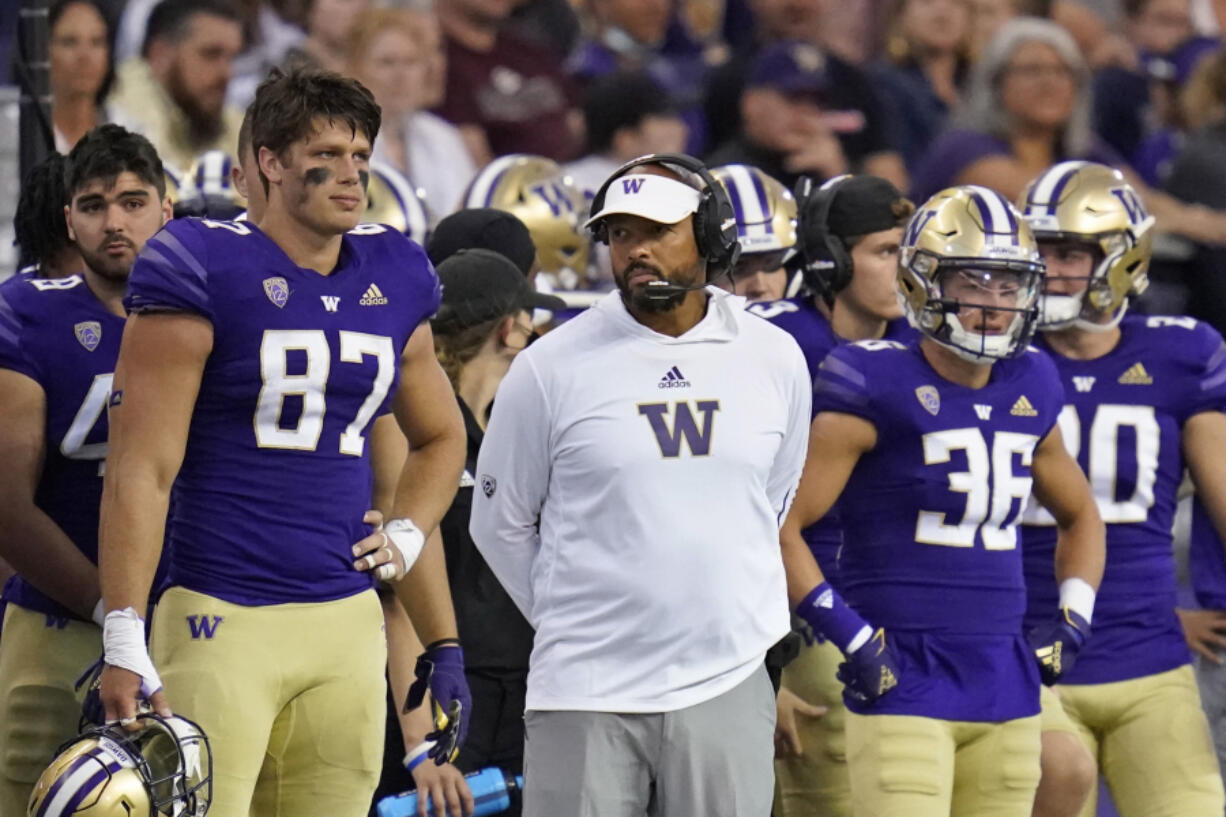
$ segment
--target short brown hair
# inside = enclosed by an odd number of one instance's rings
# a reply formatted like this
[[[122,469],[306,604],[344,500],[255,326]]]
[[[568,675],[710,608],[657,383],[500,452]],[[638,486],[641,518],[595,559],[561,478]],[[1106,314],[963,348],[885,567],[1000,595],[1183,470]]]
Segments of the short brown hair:
[[[285,72],[274,68],[258,88],[255,99],[247,112],[250,117],[252,149],[258,159],[260,148],[266,147],[282,158],[292,144],[308,137],[314,132],[317,119],[326,119],[331,123],[339,122],[349,127],[354,134],[361,132],[374,144],[381,124],[381,112],[370,91],[357,80],[344,77],[336,73],[303,68]],[[267,192],[268,182],[261,171],[261,180]]]

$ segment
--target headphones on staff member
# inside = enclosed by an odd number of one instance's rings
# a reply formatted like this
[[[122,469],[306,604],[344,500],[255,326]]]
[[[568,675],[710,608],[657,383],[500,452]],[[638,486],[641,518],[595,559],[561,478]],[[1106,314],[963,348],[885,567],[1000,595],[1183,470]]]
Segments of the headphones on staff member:
[[[815,189],[811,178],[803,177],[797,183],[795,195],[798,205],[798,239],[799,251],[794,257],[807,287],[832,305],[835,295],[849,285],[853,276],[853,263],[844,240],[830,231],[828,222],[833,203],[842,184],[853,177],[849,173],[831,178]]]
[[[657,153],[640,157],[623,164],[598,189],[591,203],[590,213],[595,214],[602,212],[607,191],[614,181],[638,167],[646,165],[673,165],[696,174],[704,182],[700,201],[693,217],[694,237],[698,253],[707,261],[707,279],[711,280],[722,274],[730,274],[740,255],[736,217],[731,202],[723,185],[711,175],[704,164],[695,158],[685,154]],[[592,225],[591,230],[596,241],[608,244],[607,227],[603,219]]]

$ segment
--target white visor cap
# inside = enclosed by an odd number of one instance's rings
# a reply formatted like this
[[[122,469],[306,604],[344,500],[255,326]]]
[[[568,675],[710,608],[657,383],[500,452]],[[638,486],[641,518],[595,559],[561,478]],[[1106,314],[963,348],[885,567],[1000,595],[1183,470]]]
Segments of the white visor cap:
[[[644,174],[630,174],[614,179],[607,188],[601,211],[592,215],[585,224],[585,228],[608,216],[618,214],[635,215],[661,224],[674,224],[697,211],[701,198],[700,192],[686,184],[664,176]]]

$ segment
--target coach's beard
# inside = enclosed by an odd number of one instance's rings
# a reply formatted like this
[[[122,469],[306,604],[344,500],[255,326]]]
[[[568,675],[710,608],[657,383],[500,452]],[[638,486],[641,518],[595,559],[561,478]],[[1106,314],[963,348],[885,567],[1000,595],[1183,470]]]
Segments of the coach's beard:
[[[631,274],[638,270],[648,270],[656,274],[656,280],[666,282],[675,286],[683,286],[666,280],[658,269],[648,265],[635,263],[628,267],[620,278],[616,278],[623,302],[628,308],[643,313],[662,314],[676,309],[685,299],[687,291],[678,291],[671,287],[665,292],[651,292],[650,281],[637,285],[637,289],[630,287],[628,281]]]

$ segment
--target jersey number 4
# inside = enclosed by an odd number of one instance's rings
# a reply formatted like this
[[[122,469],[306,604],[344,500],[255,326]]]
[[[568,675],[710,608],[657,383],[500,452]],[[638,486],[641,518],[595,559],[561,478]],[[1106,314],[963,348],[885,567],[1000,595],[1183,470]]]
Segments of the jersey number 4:
[[[326,408],[326,385],[329,378],[332,356],[325,333],[321,330],[267,330],[262,340],[260,354],[262,385],[254,418],[256,440],[258,447],[316,451],[323,427]],[[338,449],[345,455],[362,456],[365,439],[362,433],[386,397],[394,378],[396,357],[391,338],[353,331],[339,331],[339,360],[344,363],[361,363],[365,356],[374,356],[377,362],[377,371],[369,393],[356,414],[340,436]],[[295,427],[285,429],[280,423],[287,396],[301,396],[302,408]],[[306,362],[305,369],[301,374],[288,374],[290,351],[304,353]]]
[[[1014,474],[1014,459],[1019,456],[1022,465],[1029,468],[1038,439],[1036,435],[999,431],[994,434],[991,452],[979,428],[963,428],[928,433],[923,436],[923,450],[926,465],[949,463],[953,451],[965,451],[968,470],[948,474],[949,491],[966,495],[966,507],[959,524],[947,524],[946,513],[922,510],[918,514],[915,536],[917,543],[968,548],[974,546],[977,531],[986,550],[1011,550],[1017,547],[1016,521],[1031,492],[1032,477]]]

